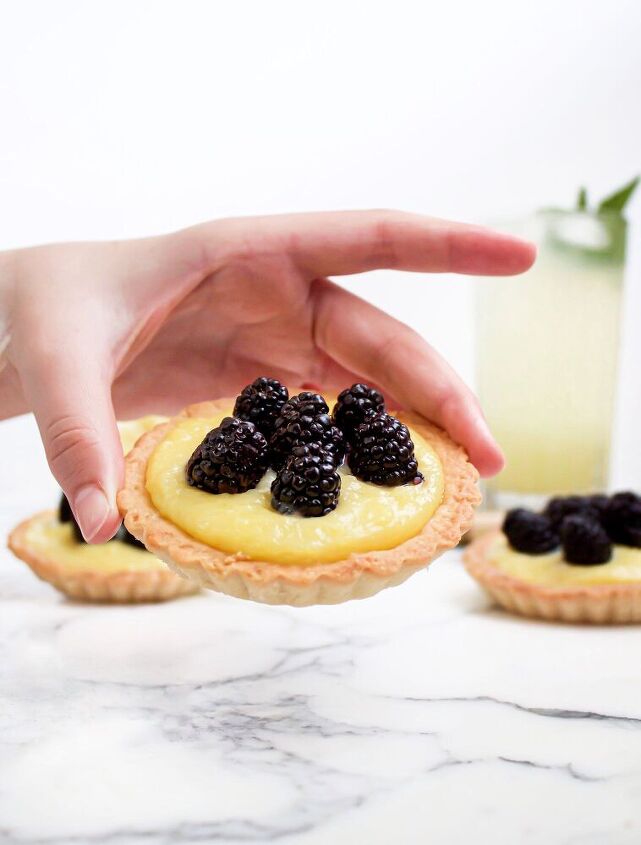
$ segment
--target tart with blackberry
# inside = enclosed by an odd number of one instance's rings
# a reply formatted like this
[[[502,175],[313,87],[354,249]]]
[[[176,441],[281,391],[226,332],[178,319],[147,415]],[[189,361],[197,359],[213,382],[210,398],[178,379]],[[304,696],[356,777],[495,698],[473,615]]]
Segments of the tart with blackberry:
[[[491,532],[474,541],[465,552],[464,560],[467,570],[496,602],[508,610],[526,616],[577,623],[641,623],[641,497],[632,492],[622,492],[611,496],[602,495],[554,497],[539,514],[522,508],[506,513],[501,530]]]
[[[85,542],[67,500],[63,494],[57,511],[50,510],[38,513],[16,526],[9,536],[8,544],[14,554],[28,564],[35,574],[71,598],[86,601],[127,603],[162,601],[197,592],[197,585],[173,572],[160,560],[148,552],[143,545],[122,526],[112,541],[99,545],[90,545]],[[118,423],[124,452],[128,452],[142,434],[166,419],[162,417],[150,416],[137,420]]]
[[[354,385],[341,393],[332,410],[329,398],[313,392],[288,390],[274,379],[259,377],[236,397],[191,405],[177,417],[144,434],[126,459],[126,483],[117,500],[127,529],[173,569],[205,587],[238,597],[273,604],[310,605],[362,598],[399,583],[459,542],[480,500],[477,473],[462,450],[445,433],[421,417],[403,412],[388,413],[381,395],[364,385]]]

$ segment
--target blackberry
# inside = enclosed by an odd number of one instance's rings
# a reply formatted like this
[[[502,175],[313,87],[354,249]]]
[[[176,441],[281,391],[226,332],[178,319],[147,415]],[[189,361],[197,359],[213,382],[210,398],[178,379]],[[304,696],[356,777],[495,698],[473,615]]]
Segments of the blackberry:
[[[525,509],[514,509],[507,512],[502,528],[512,548],[519,552],[533,555],[544,554],[550,552],[559,546],[559,536],[548,515],[535,513]]]
[[[328,406],[320,395],[306,392],[293,397],[283,406],[275,425],[275,429],[270,441],[270,463],[273,469],[277,471],[282,468],[295,446],[314,442],[321,444],[337,467],[341,464],[345,455],[345,442],[341,431],[334,424],[328,413]]]
[[[554,529],[558,531],[565,517],[576,514],[584,514],[591,515],[596,518],[599,518],[599,506],[596,500],[600,497],[572,495],[555,497],[549,500],[543,512],[550,520]]]
[[[604,494],[593,494],[586,497],[591,507],[595,509],[599,514],[602,517],[610,501],[610,497]]]
[[[396,418],[386,413],[369,415],[355,430],[348,461],[352,473],[361,480],[384,486],[396,486],[407,483],[420,483],[424,478],[419,471],[414,452],[414,446],[408,428]]]
[[[382,413],[386,411],[383,396],[377,391],[360,382],[340,392],[333,410],[333,414],[336,425],[340,428],[348,441],[352,440],[356,427],[364,422],[366,417],[373,413]]]
[[[187,481],[192,486],[213,494],[226,493],[242,493],[256,486],[262,477],[268,466],[268,448],[266,439],[251,422],[226,416],[219,425],[208,433],[189,459],[186,470]]]
[[[71,521],[74,519],[72,509],[64,492],[61,496],[58,507],[58,521],[64,524]]]
[[[569,563],[581,565],[595,565],[605,563],[610,560],[612,553],[612,547],[608,535],[599,521],[585,514],[577,513],[566,517],[563,521],[561,527],[561,538],[565,560]]]
[[[58,518],[61,523],[71,523],[75,540],[81,543],[86,543],[79,527],[76,521],[66,496],[62,494],[59,504],[58,511]],[[145,549],[144,545],[128,532],[123,523],[119,528],[112,540],[118,540],[139,548]]]
[[[620,492],[611,497],[602,515],[602,523],[612,542],[617,544],[636,547],[641,547],[641,498],[633,492]]]
[[[323,517],[336,508],[340,496],[341,480],[333,460],[319,443],[297,444],[271,484],[272,507],[283,514],[297,513],[305,517]]]
[[[254,423],[259,431],[268,439],[273,432],[275,421],[289,396],[287,388],[275,379],[266,377],[259,377],[243,389],[236,400],[232,416]]]
[[[293,414],[312,417],[321,414],[329,414],[329,408],[324,398],[319,394],[307,391],[295,395],[288,400],[282,407],[280,416],[288,418]]]
[[[146,550],[146,546],[141,542],[128,531],[122,522],[116,534],[112,539],[119,541],[140,549]]]
[[[71,523],[74,537],[78,542],[84,543],[86,542],[74,515],[69,502],[66,496],[62,494],[59,504],[58,511],[58,518],[61,523]]]

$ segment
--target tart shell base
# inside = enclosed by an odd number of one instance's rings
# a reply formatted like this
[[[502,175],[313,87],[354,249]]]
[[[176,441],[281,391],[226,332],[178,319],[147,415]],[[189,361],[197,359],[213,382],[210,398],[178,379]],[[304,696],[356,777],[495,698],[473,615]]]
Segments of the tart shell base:
[[[478,474],[461,448],[452,442],[444,432],[416,415],[399,412],[398,417],[413,427],[425,438],[436,452],[443,467],[445,487],[443,500],[421,533],[392,549],[354,554],[345,559],[330,563],[304,565],[282,564],[249,559],[241,554],[229,554],[201,543],[164,518],[155,508],[146,488],[146,467],[151,454],[172,426],[171,422],[157,427],[143,436],[127,457],[125,488],[118,494],[118,502],[127,529],[176,572],[187,576],[202,586],[236,597],[269,604],[286,604],[296,606],[339,603],[344,601],[369,597],[387,587],[398,585],[447,550],[455,546],[471,523],[475,508],[479,503]],[[213,417],[229,406],[231,399],[222,399],[189,406],[181,416]]]
[[[400,584],[412,575],[427,566],[427,562],[422,562],[413,567],[406,566],[387,577],[371,573],[362,572],[357,579],[348,578],[343,584],[335,577],[317,577],[312,583],[297,585],[290,578],[276,577],[268,581],[259,582],[239,572],[233,572],[225,576],[212,571],[203,566],[190,567],[188,577],[196,582],[199,586],[235,597],[273,605],[287,605],[301,607],[319,604],[336,604],[351,600],[371,597],[383,589]],[[180,574],[185,572],[184,568],[175,564],[169,557],[164,560],[171,569]],[[158,557],[162,556],[160,552],[154,552]]]
[[[465,550],[464,563],[467,571],[500,606],[513,613],[528,617],[571,623],[610,624],[626,624],[641,623],[641,583],[584,585],[554,588],[526,582],[504,573],[491,563],[488,558],[491,547],[501,532],[495,531],[476,540]]]
[[[28,540],[29,528],[33,522],[53,515],[53,510],[37,514],[22,522],[11,531],[8,540],[8,546],[15,555],[26,563],[39,578],[74,600],[109,603],[135,603],[160,602],[195,593],[199,587],[193,582],[168,570],[160,569],[156,571],[104,573],[94,570],[70,572],[54,560],[33,549]]]

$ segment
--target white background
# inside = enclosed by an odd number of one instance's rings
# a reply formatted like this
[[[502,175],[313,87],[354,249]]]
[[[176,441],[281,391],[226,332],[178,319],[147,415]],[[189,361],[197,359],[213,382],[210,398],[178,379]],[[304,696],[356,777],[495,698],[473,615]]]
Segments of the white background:
[[[167,230],[216,216],[328,208],[395,207],[482,222],[496,220],[543,205],[572,203],[577,185],[585,183],[599,196],[641,170],[641,4],[636,0],[564,0],[456,2],[293,2],[136,1],[86,2],[24,0],[4,4],[0,21],[0,248],[52,240],[133,236]],[[372,300],[412,323],[452,361],[468,380],[473,380],[472,325],[469,286],[462,279],[413,277],[395,285],[388,273],[348,282]],[[637,456],[641,401],[638,386],[641,251],[632,244],[628,277],[627,337],[624,353],[620,432],[615,458],[615,482],[639,486],[641,456]],[[629,213],[639,233],[640,197]]]

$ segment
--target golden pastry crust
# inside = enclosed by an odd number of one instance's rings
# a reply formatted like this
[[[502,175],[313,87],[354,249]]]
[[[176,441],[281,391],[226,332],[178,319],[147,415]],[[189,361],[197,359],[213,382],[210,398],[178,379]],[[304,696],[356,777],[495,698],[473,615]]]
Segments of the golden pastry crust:
[[[151,454],[173,425],[172,421],[156,427],[141,438],[126,459],[125,488],[118,494],[118,503],[128,530],[176,571],[187,575],[202,586],[237,597],[270,604],[287,604],[297,606],[334,603],[371,596],[380,590],[400,583],[458,542],[471,523],[475,507],[479,504],[478,475],[462,448],[453,443],[443,431],[417,415],[400,412],[396,415],[417,430],[429,443],[438,455],[443,468],[445,486],[443,500],[420,534],[389,550],[358,553],[336,562],[306,565],[287,565],[249,559],[239,554],[232,555],[199,542],[166,519],[156,510],[146,489],[146,467]],[[229,408],[234,400],[222,399],[189,406],[180,416],[212,417]]]
[[[574,623],[611,624],[641,623],[641,583],[602,584],[566,586],[556,588],[527,582],[501,571],[489,560],[489,550],[501,532],[495,531],[479,538],[466,549],[464,556],[464,564],[469,573],[497,603],[509,611],[523,616]]]
[[[49,583],[66,595],[76,600],[97,602],[126,603],[159,602],[195,593],[199,587],[192,581],[160,566],[157,571],[125,571],[117,573],[103,573],[97,570],[70,571],[52,557],[33,548],[28,539],[29,530],[34,523],[44,519],[49,520],[54,515],[54,511],[43,511],[23,521],[13,529],[8,538],[8,546],[15,555],[26,563],[39,578]]]

